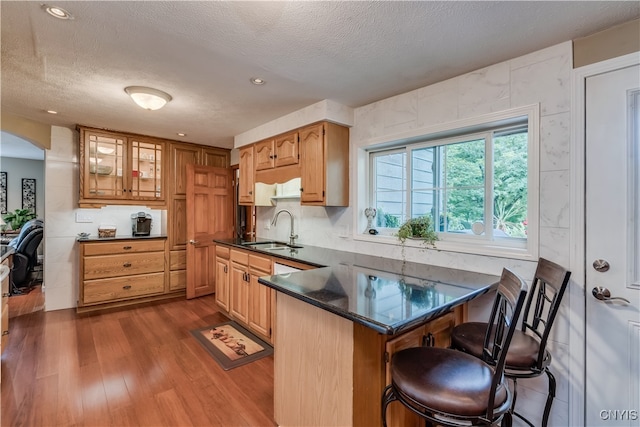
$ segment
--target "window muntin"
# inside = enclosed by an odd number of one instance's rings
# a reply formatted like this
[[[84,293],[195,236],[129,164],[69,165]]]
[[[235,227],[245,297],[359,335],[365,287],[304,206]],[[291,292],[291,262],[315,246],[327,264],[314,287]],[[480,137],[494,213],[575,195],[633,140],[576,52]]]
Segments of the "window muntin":
[[[483,132],[463,135],[453,138],[417,142],[394,150],[370,152],[371,205],[377,209],[376,225],[383,234],[392,234],[406,218],[430,215],[441,240],[484,241],[500,241],[507,246],[526,246],[528,217],[529,133],[525,119],[518,124],[507,127],[497,127]]]

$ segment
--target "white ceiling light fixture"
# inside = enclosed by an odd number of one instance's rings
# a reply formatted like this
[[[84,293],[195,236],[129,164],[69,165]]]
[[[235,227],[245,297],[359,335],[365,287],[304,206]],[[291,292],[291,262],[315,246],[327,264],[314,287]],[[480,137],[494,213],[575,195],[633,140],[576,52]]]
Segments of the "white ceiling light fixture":
[[[253,77],[249,80],[255,85],[263,85],[267,82],[264,79],[256,77]]]
[[[66,10],[60,7],[56,6],[51,6],[43,3],[42,7],[48,14],[58,19],[65,20],[73,20],[74,18],[72,14]]]
[[[172,100],[172,96],[163,91],[147,87],[139,86],[129,86],[124,89],[127,94],[132,98],[134,102],[142,108],[149,110],[157,110],[163,107],[168,102]]]

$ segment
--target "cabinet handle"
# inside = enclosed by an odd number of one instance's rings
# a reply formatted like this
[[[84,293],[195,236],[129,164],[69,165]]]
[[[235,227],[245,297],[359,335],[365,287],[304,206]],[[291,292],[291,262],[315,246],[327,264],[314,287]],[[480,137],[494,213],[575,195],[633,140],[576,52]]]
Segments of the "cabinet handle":
[[[274,160],[276,157],[277,159],[277,154],[275,155],[273,155]]]
[[[126,268],[131,267],[132,264],[129,262],[127,262],[123,264],[124,265],[122,266]]]
[[[2,336],[4,336],[9,335],[9,331],[7,330],[2,332]]]
[[[269,158],[272,159],[275,157],[272,155],[270,155]]]
[[[224,273],[227,273],[228,271],[228,269],[226,265],[224,267]]]
[[[123,249],[125,250],[129,250],[133,248],[130,246],[124,246]]]
[[[248,192],[250,195],[254,193],[251,191]]]
[[[131,285],[125,285],[124,287],[123,285],[123,290],[127,290],[131,289]]]
[[[10,297],[10,294],[8,293],[3,293],[2,296],[3,298],[8,297]]]
[[[422,342],[422,346],[425,347],[434,347],[435,345],[435,338],[431,332],[427,333],[429,334],[423,335]]]
[[[300,192],[303,192],[303,188],[300,188]]]

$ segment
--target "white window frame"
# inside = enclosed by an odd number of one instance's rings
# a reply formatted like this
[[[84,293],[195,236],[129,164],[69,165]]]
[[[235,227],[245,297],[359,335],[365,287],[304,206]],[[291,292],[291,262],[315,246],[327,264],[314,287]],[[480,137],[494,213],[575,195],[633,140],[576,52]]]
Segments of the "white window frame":
[[[494,238],[490,240],[484,237],[469,235],[456,236],[455,233],[446,233],[434,244],[437,250],[529,260],[535,261],[538,257],[539,241],[539,104],[526,106],[420,129],[416,129],[393,138],[379,138],[361,143],[355,155],[356,163],[360,165],[357,175],[356,187],[360,196],[356,200],[357,211],[355,214],[357,227],[354,231],[354,240],[396,245],[400,244],[392,229],[380,229],[381,233],[377,235],[363,234],[367,224],[363,213],[372,198],[373,185],[370,181],[371,160],[369,155],[373,151],[380,151],[385,148],[389,149],[407,147],[415,148],[426,146],[442,145],[443,141],[456,140],[467,140],[474,135],[486,133],[498,127],[512,125],[526,121],[528,129],[527,215],[527,239],[507,238],[506,239]],[[425,245],[418,241],[407,240],[404,246],[425,249]],[[407,182],[410,183],[411,163],[410,150],[407,150]],[[408,195],[407,205],[410,206],[410,195]],[[485,186],[492,182],[486,178]],[[487,149],[486,156],[493,155]],[[485,199],[485,203],[491,202]]]

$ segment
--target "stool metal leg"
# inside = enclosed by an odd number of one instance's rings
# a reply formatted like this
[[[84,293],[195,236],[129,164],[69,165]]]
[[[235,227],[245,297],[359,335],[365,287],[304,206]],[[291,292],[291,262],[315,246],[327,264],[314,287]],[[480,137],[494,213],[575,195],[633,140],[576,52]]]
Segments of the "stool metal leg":
[[[547,427],[551,408],[555,394],[556,386],[556,382],[555,378],[547,367],[545,371],[548,377],[549,383],[549,389],[543,417],[543,427]]]
[[[398,399],[397,398],[391,384],[389,385],[383,390],[382,399],[382,415],[383,427],[387,427],[387,421],[386,416],[387,408],[388,404]]]

